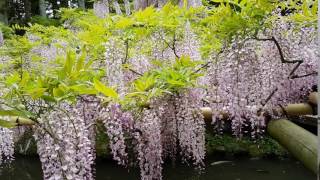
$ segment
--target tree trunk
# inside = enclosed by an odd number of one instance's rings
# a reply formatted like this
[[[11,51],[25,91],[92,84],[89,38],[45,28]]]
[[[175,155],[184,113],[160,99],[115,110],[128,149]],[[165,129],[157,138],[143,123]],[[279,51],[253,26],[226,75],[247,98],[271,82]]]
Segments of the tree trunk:
[[[137,12],[137,10],[142,10],[146,8],[147,6],[148,8],[148,0],[134,0],[134,8]]]
[[[69,0],[60,0],[60,7],[67,8],[69,7]]]
[[[57,18],[58,11],[60,7],[57,3],[57,1],[53,1],[51,2],[52,6],[53,14],[54,18]]]
[[[198,7],[202,5],[202,4],[201,0],[186,0],[187,5],[186,3],[186,5],[188,8],[191,7]],[[182,8],[185,4],[184,5],[185,1],[185,0],[179,0],[179,4]]]
[[[99,1],[95,1],[93,5],[93,8],[95,15],[101,18],[105,18],[107,14],[109,14],[110,5],[108,0],[101,0]]]
[[[87,8],[85,6],[85,0],[78,0],[78,7],[83,9]]]
[[[126,10],[126,15],[130,15],[131,13],[131,9],[129,0],[124,0],[125,12]]]
[[[45,0],[39,0],[39,15],[45,17],[46,17],[46,5]]]
[[[1,29],[0,30],[0,48],[4,43],[4,39]]]
[[[8,5],[6,0],[0,0],[0,22],[5,23],[3,24],[8,24],[8,18],[7,11]]]
[[[23,17],[27,20],[31,18],[31,14],[32,12],[31,11],[32,7],[31,9],[31,4],[30,0],[24,0],[24,5],[25,17]]]
[[[117,0],[114,0],[113,3],[114,8],[116,12],[116,14],[121,15],[122,15],[122,12],[119,4]]]
[[[169,1],[165,0],[158,0],[157,4],[158,2],[158,7],[161,8]]]

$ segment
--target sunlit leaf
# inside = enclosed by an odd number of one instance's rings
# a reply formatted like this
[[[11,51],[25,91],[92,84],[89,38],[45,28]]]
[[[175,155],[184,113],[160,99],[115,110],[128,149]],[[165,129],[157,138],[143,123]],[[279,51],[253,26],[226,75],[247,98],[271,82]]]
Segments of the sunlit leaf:
[[[96,79],[94,79],[94,88],[101,93],[108,97],[114,98],[117,99],[119,95],[118,94],[115,90],[106,86],[98,80]]]
[[[9,128],[13,128],[17,126],[17,123],[15,122],[8,121],[0,119],[0,127]]]

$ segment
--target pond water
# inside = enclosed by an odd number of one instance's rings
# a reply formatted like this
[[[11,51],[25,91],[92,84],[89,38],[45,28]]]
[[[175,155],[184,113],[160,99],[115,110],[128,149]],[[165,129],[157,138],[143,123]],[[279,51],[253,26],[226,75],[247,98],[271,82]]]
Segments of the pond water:
[[[205,171],[200,175],[191,168],[180,164],[174,167],[170,165],[165,166],[163,174],[164,176],[163,180],[315,180],[316,176],[303,167],[303,165],[295,160],[291,159],[279,160],[239,159],[237,160],[230,161],[222,163],[212,160],[208,160]],[[32,158],[18,157],[11,165],[11,167],[2,167],[0,170],[0,180],[42,180],[41,167],[39,160],[36,158]],[[116,163],[108,161],[97,161],[96,180],[139,180],[139,171],[135,169],[128,170],[124,168],[117,166]]]

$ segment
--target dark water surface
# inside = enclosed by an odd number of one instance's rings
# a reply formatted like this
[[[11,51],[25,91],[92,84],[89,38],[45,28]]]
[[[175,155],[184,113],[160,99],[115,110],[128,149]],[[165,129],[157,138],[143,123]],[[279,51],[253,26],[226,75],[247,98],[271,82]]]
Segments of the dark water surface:
[[[302,164],[293,159],[279,160],[260,160],[240,159],[235,161],[214,165],[210,165],[214,160],[208,160],[207,166],[204,172],[200,175],[191,168],[184,165],[177,165],[173,167],[170,165],[165,166],[163,174],[164,174],[163,180],[316,180],[316,177],[306,169],[304,168]],[[41,167],[39,160],[36,158],[24,158],[18,157],[11,165],[11,167],[4,167],[0,168],[0,180],[42,180]],[[127,169],[117,166],[116,163],[108,161],[100,161],[97,163],[96,176],[96,180],[139,180],[139,171],[135,169],[128,171]]]

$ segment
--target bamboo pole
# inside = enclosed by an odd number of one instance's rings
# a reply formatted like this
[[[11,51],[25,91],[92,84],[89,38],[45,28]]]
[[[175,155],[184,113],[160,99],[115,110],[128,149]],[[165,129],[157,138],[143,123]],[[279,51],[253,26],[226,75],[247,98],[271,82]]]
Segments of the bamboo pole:
[[[204,107],[200,109],[203,115],[205,120],[209,120],[208,121],[212,119],[212,117],[213,113],[211,108],[209,107]]]
[[[22,125],[25,126],[31,126],[36,124],[36,122],[32,120],[27,118],[17,117],[11,117],[11,121],[15,121],[19,127],[20,126]]]
[[[275,112],[276,110],[276,113],[280,113],[284,114],[291,116],[302,115],[313,114],[313,110],[311,106],[312,105],[302,103],[300,104],[290,104],[284,107],[283,109],[281,108],[274,109]],[[200,109],[203,115],[206,122],[211,121],[213,113],[218,111],[215,111],[213,110],[209,107],[202,107]],[[28,125],[33,125],[36,123],[30,119],[13,117],[12,116],[11,121],[15,121],[18,119],[19,122],[17,122],[19,126]],[[220,112],[221,114],[224,119],[228,118],[228,113],[221,111]]]
[[[310,170],[317,175],[318,167],[317,159],[318,157],[317,153],[318,143],[317,136],[316,136],[304,129],[286,119],[282,119],[280,120],[273,120],[268,123],[267,128],[267,132],[276,140],[283,146],[296,158],[300,161]]]
[[[313,109],[311,105],[306,103],[300,103],[298,104],[287,104],[289,105],[282,107],[284,108],[277,108],[273,109],[273,112],[277,115],[286,115],[290,116],[307,115],[312,115],[313,113]],[[212,118],[212,114],[216,112],[218,112],[213,110],[209,107],[203,107],[199,109],[201,110],[205,120],[209,122]],[[223,118],[227,118],[228,116],[228,114],[226,112],[220,111],[221,115],[223,115]]]
[[[317,105],[318,104],[319,94],[317,92],[313,92],[309,94],[308,98],[308,102],[312,104],[313,105]]]
[[[10,116],[8,121],[2,121],[2,123],[5,122],[5,124],[6,126],[3,127],[9,126],[7,127],[11,128],[19,126],[31,126],[36,124],[36,122],[30,119],[26,118],[24,118],[16,116]]]
[[[298,104],[289,104],[282,109],[280,108],[281,109],[280,112],[282,112],[282,113],[290,116],[305,115],[313,114],[313,109],[311,105],[306,103],[302,103]]]
[[[317,173],[317,166],[318,168],[317,159],[318,155],[317,154],[318,141],[316,136],[304,129],[286,119],[282,119],[280,120],[273,120],[268,123],[267,128],[268,133],[291,153],[293,154],[293,156],[303,163],[306,167],[314,173]],[[290,104],[282,108],[273,109],[278,113],[284,113],[289,116],[305,115],[309,114],[313,114],[312,106],[308,104],[303,103],[299,104]],[[202,107],[201,110],[204,116],[204,118],[207,123],[212,119],[212,115],[214,111],[208,107]],[[219,112],[226,116],[227,118],[227,114],[223,112]]]

